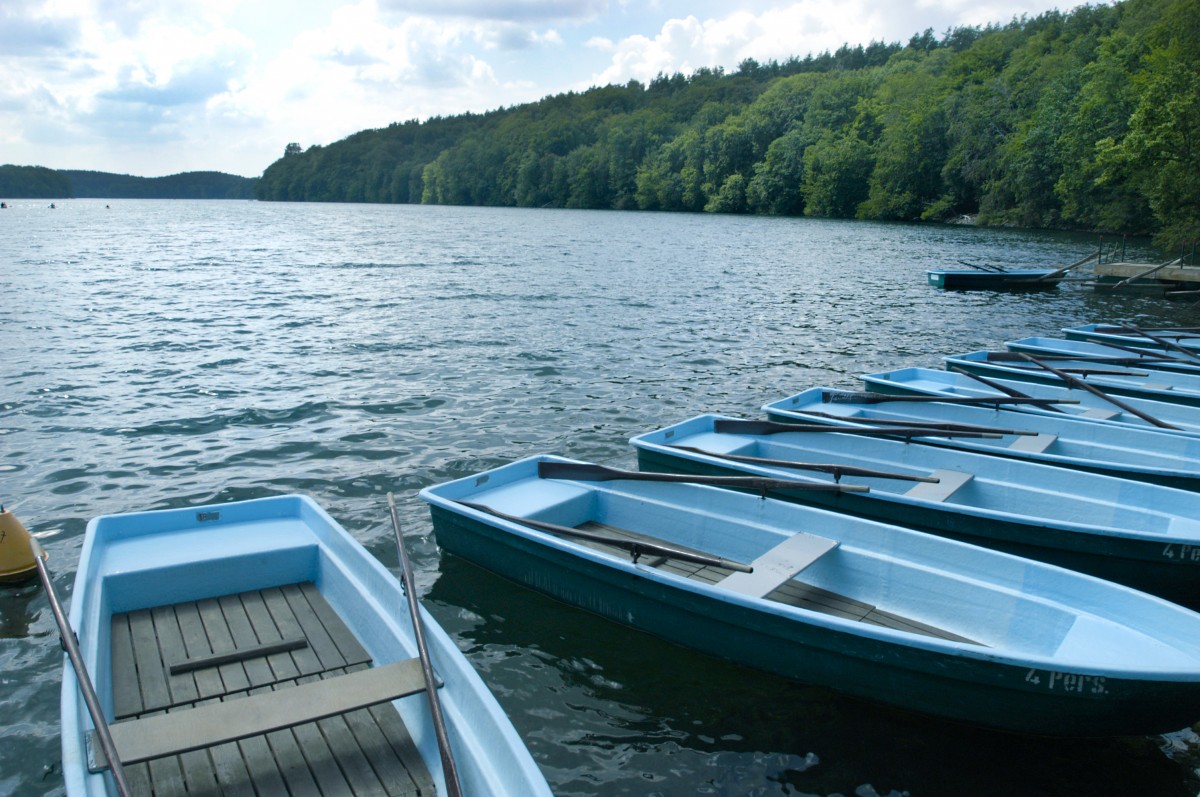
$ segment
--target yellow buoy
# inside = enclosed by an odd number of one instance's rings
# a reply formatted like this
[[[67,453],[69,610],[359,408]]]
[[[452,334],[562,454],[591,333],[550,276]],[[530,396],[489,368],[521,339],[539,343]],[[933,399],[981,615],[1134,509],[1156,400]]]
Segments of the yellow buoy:
[[[8,585],[22,583],[36,577],[37,569],[32,536],[11,512],[0,508],[0,584]]]

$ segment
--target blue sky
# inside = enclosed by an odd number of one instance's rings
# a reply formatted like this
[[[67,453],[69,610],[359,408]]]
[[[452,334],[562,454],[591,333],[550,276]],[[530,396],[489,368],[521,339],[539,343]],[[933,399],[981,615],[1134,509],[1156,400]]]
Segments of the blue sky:
[[[255,177],[283,152],[286,143],[327,144],[360,130],[400,121],[510,106],[564,91],[719,66],[732,70],[742,59],[777,60],[874,41],[903,41],[929,27],[939,34],[958,25],[980,25],[1077,5],[1039,0],[691,0],[253,0],[0,0],[0,162],[154,176],[207,169]]]

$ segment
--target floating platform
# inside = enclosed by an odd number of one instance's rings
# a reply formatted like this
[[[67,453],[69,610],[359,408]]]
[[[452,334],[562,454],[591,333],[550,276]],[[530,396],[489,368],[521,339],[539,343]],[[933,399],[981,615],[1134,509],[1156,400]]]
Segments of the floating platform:
[[[1096,279],[1094,287],[1097,291],[1112,291],[1142,293],[1157,295],[1186,294],[1200,295],[1200,267],[1186,265],[1174,260],[1171,264],[1158,266],[1154,264],[1121,262],[1097,263],[1094,268]]]

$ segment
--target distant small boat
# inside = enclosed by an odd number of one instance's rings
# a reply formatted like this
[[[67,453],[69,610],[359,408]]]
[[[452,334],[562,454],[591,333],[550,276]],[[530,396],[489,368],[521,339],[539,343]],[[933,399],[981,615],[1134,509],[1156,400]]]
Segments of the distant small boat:
[[[1084,359],[1043,359],[1040,355],[1018,352],[976,351],[944,357],[947,369],[966,371],[988,377],[1055,385],[1073,385],[1071,378],[1078,379],[1110,395],[1129,397],[1200,407],[1200,375],[1180,372],[1151,371],[1094,362]]]
[[[1150,430],[1157,427],[1145,418],[1081,389],[1004,379],[989,379],[994,386],[986,384],[973,375],[920,368],[903,368],[887,372],[866,375],[862,377],[869,389],[883,393],[981,398],[1010,396],[1015,392],[1042,400],[1050,399],[1060,402],[1050,406],[1015,403],[1004,405],[1014,410],[1056,416],[1060,414],[1104,424],[1121,424]],[[1175,427],[1175,433],[1200,436],[1200,408],[1171,403],[1130,397],[1120,400],[1123,405]]]
[[[1022,269],[986,271],[967,269],[938,269],[927,271],[928,283],[934,287],[947,290],[1041,290],[1055,288],[1067,275],[1056,269]]]
[[[624,471],[544,455],[422,490],[443,549],[572,605],[705,653],[875,701],[975,724],[1037,734],[1078,735],[1139,734],[1177,730],[1200,719],[1200,615],[1152,596],[1056,567],[868,520],[710,486],[659,481],[659,475]]]
[[[398,581],[308,497],[289,496],[191,508],[98,517],[88,524],[71,604],[70,625],[77,631],[79,652],[94,680],[130,793],[138,795],[209,794],[447,794],[447,784],[410,612]],[[422,623],[459,782],[465,794],[550,795],[547,784],[503,711],[456,645],[422,608]],[[71,797],[110,795],[109,772],[96,769],[103,757],[74,669],[64,668],[62,692],[63,775]]]
[[[952,399],[939,402],[935,396],[919,397],[848,391],[817,387],[763,406],[771,421],[866,426],[892,424],[913,427],[928,425],[932,430],[995,432],[987,437],[930,436],[913,438],[913,442],[972,451],[1078,469],[1200,492],[1200,439],[1163,431],[1097,423],[1062,415],[1026,413],[983,403],[953,403]]]
[[[1200,359],[1169,351],[1121,345],[1106,344],[1095,341],[1040,337],[1028,337],[1004,343],[1006,348],[1014,352],[1024,352],[1044,356],[1086,359],[1115,366],[1158,371],[1176,371],[1182,373],[1200,375]]]
[[[1200,502],[1195,493],[1136,481],[955,449],[906,443],[904,438],[920,436],[928,429],[897,428],[875,429],[812,427],[704,415],[632,438],[641,469],[703,475],[738,475],[847,486],[869,486],[869,492],[834,493],[772,488],[769,494],[791,501],[828,507],[865,517],[897,523],[1070,568],[1135,587],[1190,606],[1200,606]]]
[[[997,265],[965,263],[966,269],[936,269],[927,271],[928,283],[935,287],[948,290],[1036,290],[1053,288],[1066,279],[1071,271],[1093,260],[1098,253],[1092,253],[1069,265],[1051,269],[1012,269]]]

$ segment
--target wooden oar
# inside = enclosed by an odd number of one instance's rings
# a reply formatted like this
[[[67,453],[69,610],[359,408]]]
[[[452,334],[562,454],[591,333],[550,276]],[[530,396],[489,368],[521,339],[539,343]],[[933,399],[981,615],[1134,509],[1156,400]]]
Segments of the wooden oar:
[[[1071,264],[1058,269],[1040,277],[1036,281],[1050,281],[1058,278],[1075,268],[1080,266],[1088,262],[1100,252],[1097,251]]]
[[[985,404],[990,405],[1013,404],[1032,404],[1036,406],[1046,406],[1060,403],[1079,404],[1079,400],[1065,400],[1036,398],[1025,396],[1018,397],[1008,396],[989,397],[983,396],[955,396],[897,395],[863,391],[831,391],[827,390],[822,392],[822,402],[827,403],[857,403],[870,404],[896,402],[967,404]]]
[[[799,410],[798,413],[807,416],[830,419],[865,425],[886,426],[903,426],[945,431],[978,432],[1000,436],[1009,435],[1024,435],[1033,436],[1039,433],[1034,431],[1005,429],[981,425],[934,421],[888,419],[847,416],[808,410]]]
[[[61,642],[76,675],[77,682],[92,720],[117,790],[120,797],[132,797],[133,793],[126,778],[122,764],[102,708],[89,674],[75,635],[54,589],[52,581],[45,563],[46,553],[32,537],[30,541],[32,547],[40,581],[46,592],[59,633]]]
[[[756,491],[763,495],[772,490],[790,490],[838,492],[868,492],[869,488],[863,485],[839,485],[820,482],[800,482],[791,480],[749,476],[702,475],[632,471],[585,463],[539,461],[538,474],[540,478],[598,481],[625,480],[696,484],[737,488]]]
[[[1057,376],[1069,385],[1091,393],[1124,411],[1134,415],[1160,428],[1176,431],[1180,431],[1180,428],[1164,422],[1145,412],[1137,409],[1086,382],[1071,375],[1058,370],[1047,364],[1038,360],[1034,355],[1024,354],[1028,359]]]
[[[584,539],[628,550],[635,565],[643,554],[652,554],[708,566],[720,567],[746,573],[753,573],[753,567],[739,562],[642,540],[636,540],[582,530],[577,528],[530,519],[505,513],[483,504],[473,502],[459,501],[462,505],[494,516],[507,521],[563,536]]]
[[[1123,329],[1143,336],[1159,345],[1169,350],[1176,351],[1197,362],[1200,362],[1200,356],[1194,351],[1143,329],[1135,327],[1120,327]]]
[[[987,264],[979,264],[967,262],[968,261],[959,260],[960,264],[979,270],[994,273],[1005,273],[1006,269],[997,265]]]
[[[954,372],[968,377],[981,383],[990,388],[1013,398],[1022,399],[1021,403],[1033,403],[1033,398],[1019,391],[955,365],[948,365],[948,369]],[[1039,403],[1035,405],[1052,411],[1061,413],[1066,412],[1053,404],[1060,403],[1080,403],[1076,401],[1055,401],[1051,403]]]
[[[1125,369],[1111,369],[1075,367],[1073,368],[1060,368],[1063,372],[1076,374],[1084,376],[1093,375],[1141,377],[1149,377],[1149,373],[1142,371],[1136,371]],[[1025,352],[987,352],[986,362],[1002,362],[1023,370],[1033,370],[1027,367],[1028,363],[1024,356]],[[1044,361],[1061,360],[1073,361],[1086,360],[1086,357],[1066,357],[1059,355],[1046,356],[1038,353],[1038,358]],[[959,362],[970,362],[972,361],[959,358]]]
[[[718,433],[764,435],[783,433],[820,433],[883,437],[897,436],[909,438],[916,436],[986,438],[999,438],[1000,434],[976,432],[943,431],[911,426],[883,427],[837,427],[821,424],[795,424],[766,421],[718,419],[714,421],[714,431]]]
[[[1136,361],[1158,363],[1180,363],[1192,365],[1193,363],[1171,355],[1166,351],[1159,353],[1143,348],[1128,346],[1105,340],[1105,341],[1096,341],[1097,345],[1119,350],[1137,355],[1134,359]]]
[[[939,478],[886,471],[875,470],[854,466],[835,464],[813,463],[797,461],[747,456],[713,452],[691,446],[670,446],[670,448],[732,461],[774,467],[782,467],[830,473],[837,483],[844,476],[859,476],[933,483],[939,483]]]
[[[1048,361],[1068,360],[1085,361],[1116,366],[1135,366],[1139,364],[1162,362],[1173,363],[1181,361],[1173,357],[1125,357],[1083,352],[1072,354],[1064,354],[1037,352],[1036,356]],[[1020,363],[1024,360],[1021,356],[1023,349],[1014,351],[995,351],[986,353],[988,362]],[[1148,375],[1143,372],[1136,375]]]
[[[426,641],[416,594],[416,586],[412,568],[406,550],[393,494],[388,491],[387,500],[402,568],[404,588],[410,613],[422,668],[446,786],[449,797],[461,797],[462,793],[437,690],[437,683]]]

